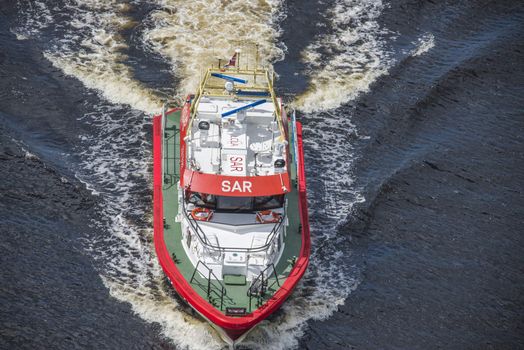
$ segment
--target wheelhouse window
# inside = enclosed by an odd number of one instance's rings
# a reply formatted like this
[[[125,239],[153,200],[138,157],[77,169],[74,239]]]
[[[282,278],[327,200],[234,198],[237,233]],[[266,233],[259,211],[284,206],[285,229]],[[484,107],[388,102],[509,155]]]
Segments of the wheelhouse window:
[[[203,193],[189,192],[186,196],[186,202],[194,204],[195,206],[209,208],[217,211],[232,212],[251,212],[258,211],[281,208],[284,203],[284,195],[248,197],[218,196]]]
[[[248,212],[252,211],[253,203],[253,197],[237,197],[221,196],[217,196],[217,204],[216,208],[219,212],[220,210],[227,211],[244,212]]]
[[[263,210],[274,209],[282,207],[284,202],[284,195],[277,195],[275,196],[265,196],[253,197],[254,199],[254,210],[259,211]]]
[[[189,192],[189,194],[186,198],[186,202],[194,204],[195,206],[208,208],[213,209],[215,209],[216,205],[216,196],[208,194],[201,193],[195,192]]]

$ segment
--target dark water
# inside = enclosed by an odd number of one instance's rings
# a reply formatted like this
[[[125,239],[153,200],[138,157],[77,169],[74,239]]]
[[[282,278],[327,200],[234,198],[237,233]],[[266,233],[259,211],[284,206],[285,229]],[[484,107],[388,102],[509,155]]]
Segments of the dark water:
[[[511,1],[389,1],[376,20],[383,32],[380,37],[389,62],[387,73],[377,77],[366,91],[337,107],[313,113],[299,112],[305,131],[313,233],[317,237],[311,271],[297,291],[295,307],[311,313],[309,320],[282,345],[311,349],[524,349],[524,39],[524,5]],[[78,79],[53,66],[44,55],[56,37],[66,40],[60,20],[69,21],[66,2],[56,2],[52,15],[58,21],[40,30],[40,35],[19,41],[13,31],[36,3],[0,1],[0,262],[0,349],[175,349],[188,345],[172,337],[155,319],[144,320],[132,302],[112,297],[101,276],[139,286],[136,275],[150,275],[153,262],[140,248],[115,248],[106,238],[115,217],[139,230],[123,229],[122,236],[135,237],[147,248],[151,192],[149,178],[136,173],[150,169],[150,127],[141,111],[110,101]],[[280,41],[288,47],[285,59],[274,65],[280,76],[279,90],[290,101],[308,89],[308,67],[299,54],[319,37],[330,34],[328,1],[288,1],[283,5],[288,17],[282,20]],[[140,25],[121,32],[129,46],[124,64],[132,67],[134,79],[159,94],[172,92],[179,79],[172,76],[168,61],[140,47]],[[336,288],[353,290],[329,317],[316,318],[308,295],[336,295]],[[434,46],[421,55],[407,55],[420,36],[430,32]],[[101,172],[89,171],[89,163],[115,153],[124,163],[108,160],[110,167],[98,166]],[[157,6],[150,4],[135,8],[129,15],[139,23]],[[321,284],[323,268],[332,270],[331,278],[354,282]],[[326,64],[343,49],[321,49]],[[125,141],[126,147],[112,149],[104,139]],[[161,295],[163,287],[147,281],[152,295]],[[116,123],[131,131],[123,135],[109,128]],[[125,195],[136,205],[128,208],[117,203]],[[248,349],[262,341],[259,334],[247,342]],[[270,337],[281,334],[268,328],[261,333]],[[125,269],[119,267],[122,256],[130,256]],[[108,119],[95,119],[102,109]],[[323,228],[334,233],[324,237]]]

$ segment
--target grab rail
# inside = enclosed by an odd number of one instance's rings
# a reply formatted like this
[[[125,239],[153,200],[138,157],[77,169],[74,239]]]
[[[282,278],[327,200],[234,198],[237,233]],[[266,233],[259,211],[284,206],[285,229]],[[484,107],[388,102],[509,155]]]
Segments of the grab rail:
[[[164,184],[167,184],[169,180],[168,188],[172,186],[179,180],[180,176],[179,170],[179,165],[180,159],[176,151],[178,145],[179,148],[179,136],[180,130],[174,125],[171,127],[164,127],[164,143],[163,152],[165,149],[164,156],[163,169],[164,180]],[[171,130],[172,134],[168,137],[166,131]],[[172,153],[171,155],[170,148],[170,141],[172,146]]]
[[[293,151],[294,154],[293,159],[294,160],[296,169],[299,169],[298,145],[298,140],[296,124],[296,114],[295,110],[293,110],[291,120],[292,135]]]
[[[167,127],[167,120],[169,107],[176,101],[166,100],[162,106],[161,115],[161,136],[163,141],[162,150],[162,155],[161,170],[164,184],[169,184],[167,188],[173,186],[180,176],[178,169],[179,169],[179,164],[180,159],[177,155],[176,149],[179,144],[178,137],[180,130],[175,124],[170,127]],[[170,155],[170,143],[172,139],[172,155]],[[168,136],[166,131],[172,131],[172,135]],[[173,161],[172,165],[170,170],[170,161]],[[167,177],[169,180],[165,181]]]
[[[260,304],[260,298],[264,297],[266,291],[270,288],[276,283],[280,288],[280,283],[276,269],[273,263],[267,265],[267,267],[262,271],[260,273],[255,279],[253,279],[247,291],[247,296],[249,296],[249,310],[251,311],[252,298],[257,297],[258,303],[256,304]],[[270,277],[269,278],[270,272],[266,278],[266,273],[269,268],[272,268],[272,272],[275,277],[275,281],[269,286],[267,285]]]
[[[198,267],[200,264],[207,269],[208,273],[207,282],[207,297],[209,302],[212,303],[211,297],[211,293],[214,292],[218,298],[220,296],[220,309],[224,308],[223,307],[223,301],[226,294],[226,290],[225,286],[221,283],[213,272],[211,268],[210,268],[203,262],[200,259],[197,264],[190,280],[190,283],[192,283],[198,270]],[[211,277],[212,275],[218,284],[219,284],[220,288],[216,287],[211,281]],[[216,291],[211,288],[214,287],[220,290],[220,294]]]

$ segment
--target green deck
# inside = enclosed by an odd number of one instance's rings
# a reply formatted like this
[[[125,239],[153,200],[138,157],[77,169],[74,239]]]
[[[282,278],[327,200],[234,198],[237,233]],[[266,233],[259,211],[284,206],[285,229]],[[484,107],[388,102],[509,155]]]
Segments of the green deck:
[[[178,268],[188,282],[191,281],[195,268],[186,254],[181,242],[182,240],[181,224],[175,221],[178,210],[178,198],[177,183],[179,179],[179,123],[181,112],[176,111],[167,115],[163,143],[165,163],[164,173],[163,198],[164,215],[166,222],[164,233],[164,237],[167,248]],[[274,275],[268,282],[268,291],[262,299],[252,298],[250,307],[250,299],[247,293],[250,284],[250,280],[244,284],[235,276],[227,276],[228,284],[218,282],[217,280],[211,279],[210,297],[208,294],[208,279],[196,273],[191,285],[203,298],[209,300],[218,309],[225,313],[226,307],[241,307],[246,308],[247,312],[251,312],[261,305],[273,295],[279,287],[275,281]],[[294,162],[291,162],[292,172],[292,192],[287,195],[288,201],[288,216],[289,224],[284,240],[284,250],[280,259],[275,268],[278,275],[280,286],[284,283],[292,267],[290,260],[299,256],[302,240],[300,229],[300,223],[298,201],[298,193],[296,187],[296,169],[294,169]],[[225,295],[222,306],[220,292],[223,285],[225,289]]]

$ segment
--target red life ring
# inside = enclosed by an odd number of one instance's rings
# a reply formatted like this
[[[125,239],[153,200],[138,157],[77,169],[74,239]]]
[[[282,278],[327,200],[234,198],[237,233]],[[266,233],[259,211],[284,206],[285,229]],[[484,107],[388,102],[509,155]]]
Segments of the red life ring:
[[[275,223],[279,221],[281,216],[282,215],[278,213],[270,210],[263,210],[265,211],[261,211],[257,212],[256,216],[256,220],[260,223]]]
[[[199,207],[197,207],[191,211],[191,215],[195,220],[204,221],[209,221],[213,215],[213,211],[207,208]]]

